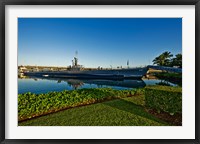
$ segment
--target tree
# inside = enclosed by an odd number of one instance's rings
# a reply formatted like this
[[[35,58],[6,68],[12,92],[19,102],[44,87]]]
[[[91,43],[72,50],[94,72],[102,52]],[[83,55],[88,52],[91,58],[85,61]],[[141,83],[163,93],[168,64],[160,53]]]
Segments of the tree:
[[[182,54],[178,54],[174,56],[176,57],[174,59],[173,57],[171,64],[172,62],[172,66],[177,66],[181,68],[182,68]]]
[[[171,57],[173,57],[173,54],[170,54],[172,53],[167,51],[163,53],[157,57],[153,60],[153,64],[156,64],[160,66],[170,66],[171,61]]]

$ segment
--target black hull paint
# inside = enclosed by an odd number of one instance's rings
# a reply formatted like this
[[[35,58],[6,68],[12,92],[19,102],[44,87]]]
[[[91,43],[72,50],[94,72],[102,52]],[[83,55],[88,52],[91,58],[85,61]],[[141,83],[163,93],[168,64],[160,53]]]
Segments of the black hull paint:
[[[107,79],[116,80],[131,79],[140,79],[143,77],[139,76],[141,77],[136,76],[138,77],[125,77],[122,75],[98,75],[82,74],[68,74],[62,75],[54,74],[56,75],[52,74],[53,75],[49,74],[51,75],[47,74],[43,74],[29,73],[25,73],[24,75],[26,76],[42,78],[42,77],[45,78],[66,78],[81,79]],[[47,75],[49,76],[46,76]]]

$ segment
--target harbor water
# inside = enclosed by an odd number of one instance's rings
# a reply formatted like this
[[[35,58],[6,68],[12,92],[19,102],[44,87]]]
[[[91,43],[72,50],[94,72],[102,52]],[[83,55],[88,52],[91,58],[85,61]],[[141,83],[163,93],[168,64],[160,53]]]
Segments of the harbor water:
[[[159,84],[163,82],[162,80],[155,79],[151,79],[131,80],[91,80],[71,79],[65,79],[57,78],[51,79],[33,78],[29,78],[25,77],[27,78],[18,78],[18,94],[20,94],[28,92],[39,94],[40,93],[46,93],[52,91],[56,91],[71,90],[87,88],[111,88],[119,90],[129,89],[133,89],[145,87],[147,85],[155,85]],[[168,85],[175,86],[177,86],[175,84],[168,82],[165,81]]]

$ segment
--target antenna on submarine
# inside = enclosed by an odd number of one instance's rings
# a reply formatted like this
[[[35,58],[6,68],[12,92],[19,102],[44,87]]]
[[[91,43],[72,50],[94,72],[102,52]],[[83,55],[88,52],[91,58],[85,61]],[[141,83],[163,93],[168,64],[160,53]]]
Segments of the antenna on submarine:
[[[74,61],[74,65],[77,66],[78,65],[78,61],[77,54],[78,56],[78,51],[76,51],[75,54]]]
[[[75,52],[75,56],[77,59],[78,53],[78,51]]]
[[[129,68],[129,60],[127,60],[127,68]]]

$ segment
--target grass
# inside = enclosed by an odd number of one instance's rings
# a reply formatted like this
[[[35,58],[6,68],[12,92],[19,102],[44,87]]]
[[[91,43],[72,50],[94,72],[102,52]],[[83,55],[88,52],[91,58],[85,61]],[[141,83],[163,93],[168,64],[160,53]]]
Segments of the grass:
[[[169,124],[161,120],[146,112],[144,107],[145,101],[144,95],[139,95],[141,96],[134,96],[126,98],[117,99],[100,103],[85,106],[72,108],[70,109],[51,114],[44,116],[36,118],[22,122],[19,122],[19,126],[164,126],[169,125]]]

